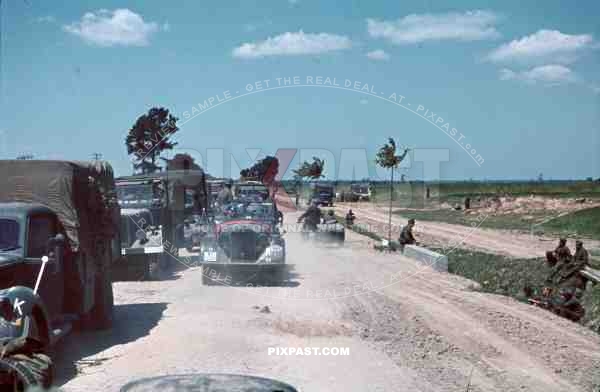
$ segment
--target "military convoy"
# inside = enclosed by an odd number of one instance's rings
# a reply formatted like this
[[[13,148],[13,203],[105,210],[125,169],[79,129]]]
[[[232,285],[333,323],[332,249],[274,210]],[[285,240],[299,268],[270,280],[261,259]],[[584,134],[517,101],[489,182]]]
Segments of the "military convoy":
[[[166,172],[118,178],[116,181],[121,208],[120,241],[122,250],[121,255],[114,265],[115,277],[121,280],[148,280],[159,279],[162,271],[177,261],[179,247],[190,247],[185,245],[185,226],[191,217],[199,215],[208,208],[209,196],[204,172],[200,170],[167,170]]]
[[[232,203],[221,207],[211,219],[211,224],[202,239],[200,251],[200,259],[203,266],[203,283],[208,284],[237,284],[241,282],[246,283],[252,281],[267,282],[271,283],[286,280],[286,252],[285,241],[279,228],[281,216],[267,188],[261,182],[245,181],[236,184],[235,191],[236,197]]]
[[[46,352],[75,326],[86,329],[101,329],[111,327],[113,314],[113,294],[110,268],[119,248],[117,240],[119,208],[116,198],[112,168],[103,162],[38,161],[28,160],[0,160],[0,177],[4,183],[0,190],[0,302],[1,306],[0,335],[3,357],[0,361],[0,385],[10,385],[15,391],[34,385],[49,386],[52,380],[52,362]]]

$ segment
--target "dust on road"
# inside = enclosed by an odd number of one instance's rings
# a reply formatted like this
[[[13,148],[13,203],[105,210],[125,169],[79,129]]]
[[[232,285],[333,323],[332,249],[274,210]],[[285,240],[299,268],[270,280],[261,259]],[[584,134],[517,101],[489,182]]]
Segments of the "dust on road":
[[[469,291],[472,281],[424,268],[399,255],[384,255],[370,250],[364,237],[349,232],[345,247],[312,247],[301,241],[297,234],[288,233],[288,261],[294,268],[285,287],[236,287],[202,286],[200,269],[188,269],[167,282],[115,283],[116,321],[113,331],[71,336],[59,350],[58,377],[65,391],[118,391],[121,386],[136,379],[171,374],[212,372],[246,374],[277,379],[290,384],[302,391],[463,391],[471,376],[471,391],[587,391],[600,382],[600,337],[583,327],[508,298]],[[270,347],[349,347],[349,356],[276,356],[267,354]],[[286,214],[285,221],[294,221],[297,214]]]

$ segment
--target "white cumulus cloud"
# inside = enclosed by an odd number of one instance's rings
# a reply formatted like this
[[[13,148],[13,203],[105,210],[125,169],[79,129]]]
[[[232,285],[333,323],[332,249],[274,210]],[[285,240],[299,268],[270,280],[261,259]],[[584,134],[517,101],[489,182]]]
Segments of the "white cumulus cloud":
[[[576,75],[570,68],[557,64],[551,64],[536,67],[522,71],[515,71],[505,68],[500,70],[500,80],[517,80],[533,84],[540,82],[546,84],[555,85],[579,81]]]
[[[142,16],[128,9],[118,9],[111,11],[104,9],[94,12],[88,12],[83,15],[80,21],[63,26],[65,31],[81,38],[87,43],[105,47],[116,46],[145,46],[149,44],[149,39],[151,35],[162,29],[156,22],[145,22]],[[162,28],[164,30],[169,30],[169,25],[165,24]]]
[[[440,14],[412,14],[393,21],[385,21],[373,19],[367,19],[367,29],[371,37],[386,39],[395,44],[412,44],[427,41],[453,40],[458,41],[472,41],[499,38],[499,33],[494,26],[500,18],[494,12],[479,10],[461,13],[455,12]]]
[[[596,46],[592,36],[588,34],[575,35],[565,34],[555,30],[540,30],[535,33],[512,41],[502,45],[491,52],[487,57],[488,60],[499,63],[503,62],[550,63],[569,64],[575,62],[581,53],[585,50],[594,48]]]
[[[389,54],[388,54],[383,50],[379,49],[367,53],[366,55],[369,59],[373,60],[382,61],[389,60],[390,58]]]
[[[298,32],[287,32],[277,36],[267,38],[267,40],[250,43],[245,43],[233,50],[232,56],[242,58],[258,58],[268,56],[293,55],[311,55],[347,49],[351,47],[352,43],[349,37],[325,33],[311,34],[313,33],[305,33],[301,30]]]

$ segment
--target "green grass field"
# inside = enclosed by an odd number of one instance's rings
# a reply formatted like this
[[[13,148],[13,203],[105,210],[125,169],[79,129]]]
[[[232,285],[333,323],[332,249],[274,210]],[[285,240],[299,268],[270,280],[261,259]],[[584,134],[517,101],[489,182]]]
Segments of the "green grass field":
[[[394,182],[393,201],[394,208],[436,208],[442,203],[461,203],[465,196],[476,197],[483,197],[508,195],[513,196],[522,196],[535,195],[561,198],[574,197],[600,198],[600,181],[574,180],[572,181],[524,181],[502,182],[465,181],[435,183],[413,182]],[[390,198],[389,183],[376,181],[373,185],[373,202],[388,204]],[[337,181],[336,186],[336,192],[346,191],[350,189],[350,182]],[[295,192],[295,184],[290,181],[284,181],[283,186],[289,194]],[[309,184],[303,183],[301,192],[305,198],[309,193]],[[430,199],[425,198],[427,188],[430,188]]]
[[[448,210],[450,209],[417,211],[411,210],[397,210],[393,213],[409,218],[426,221],[437,221],[470,226],[473,222],[483,228],[517,230],[530,233],[534,224],[533,231],[537,233],[542,232],[547,235],[585,238],[600,239],[600,207],[595,207],[574,212],[538,225],[541,221],[545,220],[547,212],[543,211],[530,212],[526,215],[517,214],[495,215],[481,215],[476,213],[467,215],[462,211]]]
[[[462,211],[451,210],[449,209],[414,211],[416,210],[404,210],[400,209],[393,212],[396,214],[408,218],[425,221],[433,221],[444,222],[469,226],[473,224],[483,228],[514,230],[518,230],[528,232],[531,230],[532,225],[543,220],[546,216],[544,212],[531,213],[527,216],[514,214],[500,215],[487,215],[474,213],[467,215]]]
[[[542,227],[545,231],[567,236],[586,237],[597,239],[600,239],[600,207],[596,207],[578,211],[549,221],[543,224]]]

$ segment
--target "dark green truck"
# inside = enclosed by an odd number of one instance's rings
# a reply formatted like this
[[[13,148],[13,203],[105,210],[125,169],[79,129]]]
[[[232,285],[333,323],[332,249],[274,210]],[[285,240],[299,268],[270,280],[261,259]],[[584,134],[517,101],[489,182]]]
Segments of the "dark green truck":
[[[52,376],[52,362],[45,352],[75,326],[87,329],[103,329],[112,327],[113,307],[113,295],[110,269],[113,259],[120,254],[120,247],[117,241],[119,210],[115,194],[112,167],[103,162],[40,161],[36,160],[2,160],[0,164],[0,290],[0,343],[3,355],[0,361],[0,386],[8,384],[18,390],[34,384],[50,385]]]

